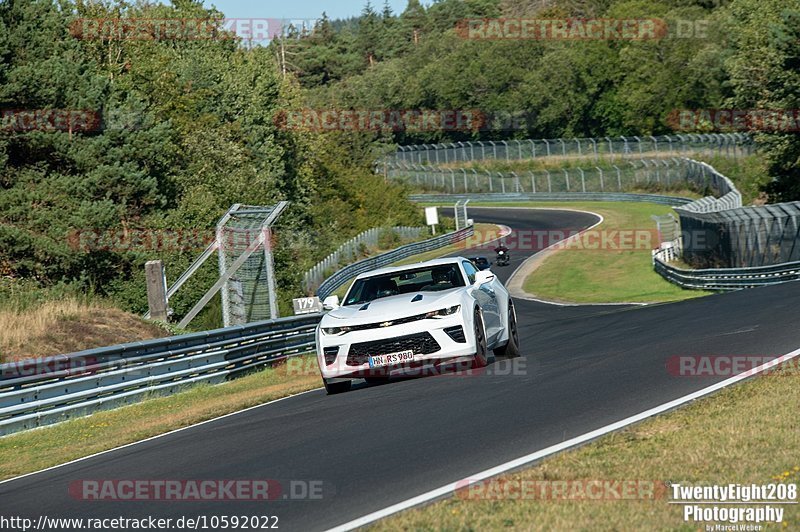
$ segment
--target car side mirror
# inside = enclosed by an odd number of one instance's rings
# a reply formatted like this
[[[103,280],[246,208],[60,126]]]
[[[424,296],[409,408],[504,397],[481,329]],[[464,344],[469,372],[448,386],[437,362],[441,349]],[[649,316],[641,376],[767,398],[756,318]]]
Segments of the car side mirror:
[[[332,295],[325,298],[323,302],[323,310],[334,310],[339,308],[340,304],[338,295]]]
[[[475,275],[475,281],[473,284],[476,288],[482,285],[492,281],[495,279],[495,275],[491,271],[485,270],[481,270],[483,271],[478,271]]]

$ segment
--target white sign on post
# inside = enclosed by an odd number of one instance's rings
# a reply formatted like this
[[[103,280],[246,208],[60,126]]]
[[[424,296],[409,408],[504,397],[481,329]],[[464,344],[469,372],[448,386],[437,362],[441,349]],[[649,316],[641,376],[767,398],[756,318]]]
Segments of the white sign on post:
[[[438,208],[434,206],[435,207],[426,207],[425,210],[426,221],[426,225],[432,226],[433,234],[435,234],[435,225],[439,224],[438,212]]]
[[[323,308],[319,297],[306,297],[293,299],[294,314],[298,315],[322,312]]]

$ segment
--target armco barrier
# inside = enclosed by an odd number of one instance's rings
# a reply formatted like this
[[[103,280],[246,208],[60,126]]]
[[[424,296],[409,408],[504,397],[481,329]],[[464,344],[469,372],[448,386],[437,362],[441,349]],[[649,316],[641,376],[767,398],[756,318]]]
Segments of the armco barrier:
[[[461,230],[445,234],[426,240],[405,245],[388,252],[361,260],[345,267],[336,272],[322,283],[317,290],[316,294],[323,299],[331,294],[348,281],[359,274],[378,268],[390,265],[395,262],[414,255],[441,248],[451,244],[465,240],[474,234],[474,226],[469,226]]]
[[[266,365],[278,360],[312,351],[315,344],[314,332],[321,315],[284,318],[204,332],[88,350],[72,354],[0,365],[0,436],[93,413],[100,410],[137,402],[148,396],[172,394],[182,390],[188,385],[198,383],[217,383],[244,371]]]
[[[770,285],[791,281],[800,280],[800,262],[786,263],[770,266],[743,268],[695,269],[683,269],[671,265],[659,255],[654,257],[654,269],[667,280],[685,288],[726,291]]]

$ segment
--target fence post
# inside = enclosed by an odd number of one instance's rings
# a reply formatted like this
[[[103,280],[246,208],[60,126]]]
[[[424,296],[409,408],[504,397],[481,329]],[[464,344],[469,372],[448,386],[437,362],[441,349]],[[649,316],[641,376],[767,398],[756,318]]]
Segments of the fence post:
[[[166,283],[166,278],[164,266],[162,260],[146,261],[145,268],[147,295],[150,314],[151,319],[166,322],[168,317],[166,292],[167,290]]]

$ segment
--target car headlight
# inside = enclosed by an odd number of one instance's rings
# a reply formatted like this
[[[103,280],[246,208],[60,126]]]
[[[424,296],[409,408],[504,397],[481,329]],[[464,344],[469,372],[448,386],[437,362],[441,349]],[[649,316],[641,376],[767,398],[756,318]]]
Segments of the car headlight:
[[[340,335],[348,332],[352,329],[349,327],[332,327],[328,328],[322,328],[323,333],[329,335]]]
[[[440,318],[450,316],[458,312],[460,308],[460,305],[456,305],[451,307],[429,312],[425,316],[425,318]]]

